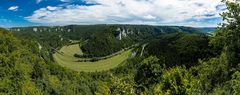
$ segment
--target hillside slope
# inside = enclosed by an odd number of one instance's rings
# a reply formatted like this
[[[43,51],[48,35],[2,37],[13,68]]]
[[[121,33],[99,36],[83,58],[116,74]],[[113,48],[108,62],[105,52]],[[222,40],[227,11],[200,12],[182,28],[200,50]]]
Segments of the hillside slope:
[[[11,28],[10,30],[14,32],[14,34],[17,34],[18,36],[30,39],[35,39],[46,47],[59,48],[70,42],[77,41],[87,41],[87,43],[83,45],[82,44],[81,50],[82,49],[85,56],[90,57],[99,57],[108,55],[121,50],[137,43],[145,43],[153,39],[162,34],[178,32],[196,33],[200,33],[202,32],[198,29],[189,27],[175,26],[160,26],[140,25],[71,25],[67,26],[63,26],[45,27],[44,26],[38,27],[21,27]]]
[[[42,56],[48,56],[46,55],[41,55],[40,51],[36,42],[15,37],[12,33],[4,29],[0,29],[0,86],[0,94],[3,95],[46,95],[56,95],[63,94],[67,95],[72,94],[79,94],[90,95],[92,94],[91,89],[91,84],[93,87],[93,83],[89,83],[90,79],[88,76],[81,76],[74,72],[65,69],[55,64],[50,61],[44,60]]]

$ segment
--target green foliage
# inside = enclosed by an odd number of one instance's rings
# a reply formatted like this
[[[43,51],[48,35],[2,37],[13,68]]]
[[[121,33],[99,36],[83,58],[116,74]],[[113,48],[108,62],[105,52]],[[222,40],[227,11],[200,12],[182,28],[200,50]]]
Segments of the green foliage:
[[[160,95],[219,95],[232,94],[238,95],[240,87],[240,64],[240,16],[240,4],[222,0],[226,3],[228,11],[221,14],[226,23],[221,24],[216,33],[213,37],[208,37],[204,34],[199,33],[198,29],[188,27],[172,26],[157,26],[135,25],[85,25],[79,26],[77,25],[49,27],[38,27],[39,31],[33,31],[35,27],[19,28],[22,31],[14,31],[14,35],[6,30],[0,28],[0,94],[27,95],[115,95],[153,94]],[[137,43],[142,44],[148,43],[145,50],[143,51],[143,55],[137,54],[137,56],[126,61],[126,64],[122,64],[115,69],[99,72],[75,72],[60,66],[53,61],[50,60],[55,50],[74,41],[87,41],[82,47],[84,54],[91,57],[108,55]],[[115,30],[118,28],[123,29],[127,29],[134,32],[121,40],[117,39],[119,32]],[[138,53],[142,50],[141,46],[134,49]],[[38,44],[43,45],[41,50]]]
[[[165,69],[161,66],[164,64],[161,64],[160,60],[156,57],[151,56],[147,58],[142,61],[139,65],[136,76],[135,77],[135,81],[139,84],[146,86],[153,85],[151,84],[158,83],[161,79],[160,80],[161,76],[161,75],[164,70]]]
[[[228,11],[221,14],[221,15],[226,23],[222,23],[221,25],[220,31],[218,31],[215,40],[217,42],[221,42],[224,47],[221,49],[225,49],[223,51],[227,53],[227,58],[229,58],[229,66],[234,67],[236,67],[240,62],[240,58],[239,60],[240,54],[239,56],[240,50],[239,51],[240,45],[240,38],[239,40],[240,34],[240,25],[239,27],[240,21],[240,15],[239,17],[240,11],[240,4],[238,3],[231,2],[223,0],[225,2],[226,2],[227,7]]]
[[[238,95],[240,92],[240,72],[236,71],[238,72],[235,72],[232,76],[231,85],[233,89],[233,93],[234,95]]]
[[[213,56],[210,60],[206,61],[201,61],[199,66],[195,67],[198,69],[195,72],[199,80],[199,84],[197,86],[198,91],[203,94],[208,94],[212,92],[214,93],[212,94],[231,94],[235,93],[237,85],[233,85],[233,81],[235,81],[236,83],[237,78],[237,74],[233,74],[233,79],[230,78],[234,72],[240,70],[238,69],[238,65],[240,62],[239,48],[240,46],[239,41],[240,41],[239,37],[240,37],[239,27],[240,21],[239,17],[240,10],[239,12],[240,6],[238,3],[235,3],[223,0],[226,3],[228,11],[221,14],[223,18],[227,23],[222,23],[217,32],[215,36],[211,39],[210,44],[213,48],[215,50],[211,50],[218,56]],[[231,92],[233,88],[235,91]],[[230,81],[231,83],[228,82]]]
[[[22,27],[11,28],[10,30],[14,32],[17,36],[25,38],[31,40],[35,40],[45,47],[46,49],[51,50],[50,53],[51,55],[55,48],[56,49],[65,45],[69,42],[74,41],[84,40],[88,40],[88,43],[82,46],[82,49],[85,55],[90,57],[95,56],[93,57],[105,56],[111,54],[124,48],[128,47],[137,43],[142,43],[147,42],[159,35],[167,33],[180,32],[195,33],[199,33],[200,31],[199,29],[195,28],[188,27],[174,26],[159,26],[137,25],[70,25],[68,26],[64,26],[44,27],[26,27],[20,28]],[[122,39],[122,40],[117,39],[120,33],[121,32],[116,29],[121,29],[122,33],[124,30],[126,34]]]
[[[20,41],[13,36],[14,35],[7,33],[9,32],[3,29],[0,29],[0,48],[1,46],[0,53],[0,71],[1,69],[0,78],[1,81],[0,86],[0,93],[3,94],[32,94],[30,93],[38,94],[38,95],[42,92],[36,87],[35,88],[34,82],[31,81],[31,78],[30,78],[33,71],[33,68],[31,62],[37,60],[33,58],[37,57],[31,53],[28,52],[31,51],[27,46],[22,46],[22,41]],[[31,43],[30,41],[29,45]]]
[[[133,95],[135,93],[134,88],[134,84],[133,80],[127,77],[128,78],[124,78],[112,77],[110,81],[111,86],[110,84],[111,90],[111,94],[116,95]]]
[[[191,95],[192,91],[194,86],[197,82],[188,70],[187,71],[185,67],[175,67],[163,73],[161,81],[155,86],[153,91],[155,95]]]
[[[170,67],[178,65],[183,65],[183,64],[188,67],[194,66],[198,61],[198,59],[206,58],[207,57],[211,55],[210,48],[208,45],[208,37],[204,35],[195,34],[179,33],[171,33],[173,34],[164,35],[159,38],[159,39],[152,42],[146,47],[147,53],[150,53],[147,55],[154,55],[158,57],[159,58],[163,58],[161,59],[165,61],[161,64],[165,64],[168,67]]]
[[[96,90],[95,94],[98,95],[110,95],[111,91],[110,92],[109,84],[106,82],[100,82],[102,81],[98,82],[97,92]]]
[[[200,60],[200,65],[195,67],[194,68],[193,70],[197,77],[198,81],[198,85],[196,85],[197,89],[199,93],[206,94],[207,94],[214,90],[213,89],[219,85],[221,85],[229,79],[229,69],[227,68],[228,60],[226,56],[227,55],[223,53],[223,54],[218,57],[210,59],[210,60],[205,62],[201,61]]]
[[[85,55],[89,56],[90,57],[99,57],[109,55],[115,52],[120,51],[123,47],[120,43],[120,42],[114,35],[109,32],[104,32],[106,33],[98,33],[92,38],[94,39],[89,40],[86,44],[81,47],[81,48]]]
[[[74,94],[92,95],[92,88],[93,84],[88,81],[88,76],[82,77],[76,77],[80,75],[74,72],[66,71],[65,69],[43,59],[41,53],[39,53],[39,49],[35,46],[38,44],[33,41],[26,40],[22,40],[15,37],[7,31],[1,28],[0,33],[0,48],[1,46],[0,53],[0,81],[1,79],[0,86],[0,94],[4,94],[25,95],[41,95],[46,94],[44,95],[55,94]]]

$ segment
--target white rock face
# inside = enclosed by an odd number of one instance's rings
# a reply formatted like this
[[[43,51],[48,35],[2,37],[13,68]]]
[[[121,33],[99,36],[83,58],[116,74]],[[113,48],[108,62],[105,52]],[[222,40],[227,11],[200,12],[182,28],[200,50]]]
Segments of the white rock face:
[[[41,44],[39,42],[38,44],[39,50],[43,49],[42,48]]]
[[[118,28],[115,30],[119,32],[119,33],[117,37],[117,39],[122,40],[123,37],[127,37],[128,32],[129,30],[127,28],[127,30],[123,28],[124,29]]]
[[[71,32],[71,29],[68,29],[67,32]]]
[[[134,34],[134,32],[132,31],[130,31],[130,34]]]
[[[115,30],[119,32],[119,33],[117,37],[118,40],[121,40],[122,39],[122,35],[121,30],[122,29],[118,28]]]
[[[121,29],[119,28],[117,28],[116,31],[121,31]]]
[[[122,32],[121,32],[123,37],[126,37],[127,36],[126,31],[124,28]]]
[[[37,28],[33,28],[33,31],[36,32],[39,30]]]

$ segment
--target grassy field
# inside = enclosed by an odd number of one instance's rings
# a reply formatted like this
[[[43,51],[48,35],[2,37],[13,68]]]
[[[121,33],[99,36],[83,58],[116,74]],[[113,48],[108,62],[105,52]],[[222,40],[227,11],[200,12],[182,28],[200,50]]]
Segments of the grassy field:
[[[80,48],[79,44],[73,44],[75,45],[71,45],[65,46],[60,49],[60,53],[61,53],[67,56],[73,57],[73,55],[77,53],[77,54],[82,55],[83,53]]]
[[[98,71],[102,71],[112,69],[116,67],[120,64],[124,62],[127,58],[128,59],[131,54],[132,49],[130,49],[119,54],[110,58],[97,61],[98,62],[76,62],[81,58],[77,58],[73,56],[76,53],[82,54],[82,51],[80,49],[78,44],[76,44],[74,45],[64,46],[64,47],[60,49],[59,53],[56,53],[52,56],[54,56],[54,60],[59,64],[64,67],[77,71],[93,72]]]

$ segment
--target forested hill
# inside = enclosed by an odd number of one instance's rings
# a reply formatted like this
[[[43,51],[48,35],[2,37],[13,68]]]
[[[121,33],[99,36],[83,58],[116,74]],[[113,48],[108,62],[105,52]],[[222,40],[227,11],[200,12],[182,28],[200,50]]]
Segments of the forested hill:
[[[70,31],[66,28],[65,31],[56,31],[62,29],[55,27],[42,27],[37,28],[33,27],[14,29],[10,31],[4,29],[0,29],[0,94],[3,95],[239,95],[240,91],[240,9],[240,4],[223,0],[228,10],[221,15],[224,19],[224,23],[220,24],[219,28],[215,31],[213,36],[209,36],[199,33],[191,33],[195,28],[182,27],[144,26],[128,26],[126,25],[119,27],[104,25],[97,25],[95,29],[94,26],[65,26],[63,27],[71,27]],[[99,49],[91,48],[94,52],[88,54],[93,54],[97,52],[102,55],[106,54],[103,48],[110,48],[120,49],[114,45],[122,45],[127,47],[126,43],[134,44],[142,42],[142,44],[136,46],[125,54],[133,52],[134,56],[129,57],[122,63],[111,69],[104,69],[107,71],[79,72],[61,65],[53,60],[49,60],[53,51],[58,51],[58,47],[69,46],[70,42],[74,43],[74,46],[83,45],[77,41],[85,41],[85,47],[95,46]],[[80,69],[72,65],[76,61],[68,63],[73,56],[64,56],[59,58],[67,59],[66,64],[73,68]],[[83,64],[77,61],[76,63],[84,67],[95,66],[93,62],[89,64]],[[108,59],[107,65],[113,65],[113,62],[120,60],[114,58],[115,60]],[[92,32],[86,32],[75,27],[81,27]],[[125,33],[127,29],[132,30],[129,34]],[[172,29],[176,32],[171,33]],[[128,35],[125,37],[119,35]],[[70,51],[79,50],[80,48]],[[59,52],[59,55],[64,54]],[[46,30],[51,29],[50,32]],[[78,30],[83,32],[76,32]],[[181,31],[188,31],[186,32],[179,32]],[[141,30],[140,32],[135,30]]]
[[[33,40],[18,38],[8,31],[4,29],[0,29],[0,86],[0,94],[3,95],[73,95],[79,94],[86,95],[93,95],[93,88],[98,87],[96,83],[97,80],[94,80],[90,75],[77,73],[70,70],[67,70],[51,61],[45,59],[44,57],[48,57],[48,55],[44,55],[45,50],[40,50],[37,43]]]
[[[36,80],[44,76],[45,71],[46,67],[40,67],[38,66],[43,66],[46,64],[39,56],[39,51],[37,47],[36,46],[35,47],[33,42],[29,41],[25,41],[21,39],[19,39],[15,37],[10,33],[6,30],[2,29],[0,29],[0,81],[1,79],[0,88],[0,93],[3,94],[40,94],[38,89],[34,80]]]
[[[109,31],[113,32],[115,36],[120,36],[118,35],[122,34],[122,36],[126,36],[126,34],[145,35],[145,34],[158,33],[163,33],[182,32],[189,32],[187,33],[201,32],[201,30],[197,28],[188,27],[180,26],[160,26],[142,25],[109,25],[103,24],[101,25],[77,25],[59,26],[50,26],[52,27],[46,26],[27,27],[17,27],[11,28],[8,30],[15,32],[27,33],[27,34],[32,32],[39,33],[52,32],[56,32],[62,34],[65,38],[73,40],[86,39],[91,39],[93,34],[100,32],[109,32]]]
[[[10,31],[12,31],[19,36],[31,39],[36,39],[42,44],[46,44],[47,42],[49,46],[55,48],[60,47],[68,42],[77,41],[88,41],[87,43],[82,45],[81,48],[83,51],[85,56],[92,57],[96,57],[105,56],[113,53],[133,45],[137,43],[143,43],[155,38],[160,35],[162,34],[178,32],[197,33],[201,33],[200,29],[190,27],[176,26],[160,26],[140,25],[71,25],[67,26],[60,26],[46,27],[42,26],[36,27],[27,27],[11,28]]]
[[[105,29],[113,28],[117,29],[118,28],[125,28],[134,31],[141,31],[139,32],[146,31],[164,32],[174,32],[178,31],[185,32],[191,32],[202,31],[197,28],[181,26],[161,26],[143,25],[123,25],[105,24],[100,24],[98,25],[77,25],[59,26],[41,26],[23,27],[14,27],[9,29],[12,31],[25,31],[42,32],[99,32],[107,30]]]

